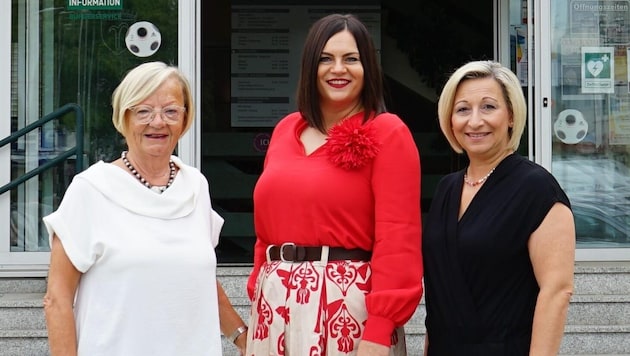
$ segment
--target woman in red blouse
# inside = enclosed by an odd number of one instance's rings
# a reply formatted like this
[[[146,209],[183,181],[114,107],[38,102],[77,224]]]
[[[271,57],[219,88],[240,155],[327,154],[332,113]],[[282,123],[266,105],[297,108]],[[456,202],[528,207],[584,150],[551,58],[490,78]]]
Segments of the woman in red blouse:
[[[353,15],[332,14],[319,20],[311,27],[304,45],[297,95],[298,111],[287,115],[275,127],[266,157],[263,171],[254,191],[254,213],[256,236],[254,267],[247,286],[252,303],[247,355],[406,355],[403,326],[415,312],[422,295],[422,275],[420,189],[420,161],[418,151],[409,129],[398,116],[386,111],[383,96],[382,75],[374,45],[366,27]]]

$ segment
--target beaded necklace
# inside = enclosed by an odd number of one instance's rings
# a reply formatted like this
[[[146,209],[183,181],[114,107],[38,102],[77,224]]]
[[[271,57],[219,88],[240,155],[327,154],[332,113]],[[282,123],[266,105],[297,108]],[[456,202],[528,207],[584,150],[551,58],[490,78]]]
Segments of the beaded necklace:
[[[124,164],[130,171],[143,185],[152,190],[158,193],[161,193],[171,186],[174,180],[176,173],[175,165],[173,161],[169,159],[169,167],[170,173],[168,183],[164,186],[154,186],[143,177],[139,173],[127,158],[127,151],[123,151],[121,154],[121,158]]]
[[[465,173],[464,178],[464,182],[468,185],[472,187],[474,187],[481,184],[485,182],[491,174],[492,174],[496,167],[491,170],[485,176],[478,180],[473,182],[468,179],[467,173]]]

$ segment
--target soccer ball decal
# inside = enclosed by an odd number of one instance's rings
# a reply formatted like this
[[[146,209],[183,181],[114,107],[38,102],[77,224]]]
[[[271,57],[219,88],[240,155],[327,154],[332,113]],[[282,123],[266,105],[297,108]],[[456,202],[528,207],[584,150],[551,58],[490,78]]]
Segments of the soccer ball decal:
[[[580,111],[573,109],[568,109],[563,111],[559,114],[557,119],[554,123],[554,132],[557,138],[564,143],[569,144],[576,144],[582,141],[586,137],[588,130],[588,124]]]
[[[139,57],[147,57],[152,55],[157,52],[161,44],[161,35],[156,26],[149,22],[143,21],[134,23],[130,26],[126,34],[125,40],[128,50],[133,54]]]

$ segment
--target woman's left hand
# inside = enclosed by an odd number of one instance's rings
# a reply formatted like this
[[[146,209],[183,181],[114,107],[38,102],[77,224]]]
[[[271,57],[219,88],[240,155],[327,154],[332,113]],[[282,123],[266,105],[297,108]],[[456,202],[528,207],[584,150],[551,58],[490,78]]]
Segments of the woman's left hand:
[[[372,342],[365,340],[361,340],[357,352],[357,356],[389,356],[390,347],[380,344]]]

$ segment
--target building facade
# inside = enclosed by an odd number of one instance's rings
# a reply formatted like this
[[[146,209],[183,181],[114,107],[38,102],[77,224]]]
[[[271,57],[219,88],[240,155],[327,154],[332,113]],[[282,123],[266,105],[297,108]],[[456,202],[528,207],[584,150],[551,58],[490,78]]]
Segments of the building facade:
[[[4,120],[0,120],[0,138],[8,137],[68,104],[77,106],[83,115],[70,111],[0,148],[0,182],[6,190],[0,196],[0,275],[42,276],[46,273],[49,245],[40,218],[54,210],[75,172],[99,160],[113,160],[125,146],[111,124],[110,93],[127,70],[144,61],[159,60],[179,65],[191,79],[199,116],[190,132],[180,140],[177,155],[201,169],[210,181],[215,206],[227,220],[217,254],[221,265],[249,265],[254,237],[251,196],[274,124],[294,107],[294,92],[303,37],[311,22],[329,12],[353,12],[364,20],[374,35],[386,77],[389,109],[403,117],[414,133],[422,157],[423,213],[428,209],[435,184],[442,175],[465,166],[465,157],[453,154],[438,130],[436,110],[436,97],[449,72],[469,59],[495,59],[511,67],[521,80],[528,102],[528,125],[520,153],[550,169],[567,192],[574,206],[578,237],[578,261],[630,260],[630,61],[630,1],[563,0],[555,1],[488,0],[471,4],[454,1],[431,1],[410,7],[402,2],[360,1],[323,2],[279,1],[257,2],[237,0],[203,1],[137,0],[14,0],[1,3],[0,22],[5,29],[0,37],[0,90]],[[7,184],[50,162],[53,167],[6,191]],[[60,154],[76,147],[79,136],[82,152],[56,162]]]
[[[14,305],[40,307],[49,258],[49,240],[40,218],[55,210],[74,174],[99,160],[108,161],[118,158],[126,145],[111,123],[111,93],[125,73],[139,63],[157,60],[178,65],[191,81],[198,116],[190,131],[178,142],[177,155],[203,172],[209,180],[213,205],[226,220],[217,251],[220,278],[242,314],[246,313],[245,279],[253,260],[254,229],[252,215],[252,191],[262,167],[272,128],[281,117],[295,109],[294,94],[303,39],[311,22],[330,12],[355,13],[367,24],[375,40],[385,75],[388,109],[402,117],[414,134],[422,160],[422,212],[427,213],[435,186],[443,175],[466,167],[466,157],[453,153],[440,131],[437,118],[437,96],[451,71],[470,59],[495,59],[510,67],[518,75],[528,102],[528,122],[519,153],[544,166],[556,177],[571,199],[577,230],[576,279],[577,296],[570,311],[568,333],[563,349],[568,354],[605,352],[630,354],[630,325],[624,319],[630,312],[630,51],[630,0],[485,0],[481,1],[433,0],[410,4],[405,0],[269,1],[225,0],[12,0],[0,2],[0,97],[0,301],[0,316],[7,304],[2,293],[35,294]],[[35,336],[34,346],[15,346],[16,354],[24,355],[24,348],[45,348],[45,331],[40,319],[38,331],[18,334],[8,318],[0,318],[0,345],[8,345],[8,340]],[[418,350],[423,340],[423,305],[411,322],[412,349]],[[35,287],[15,287],[15,280],[35,280]]]

